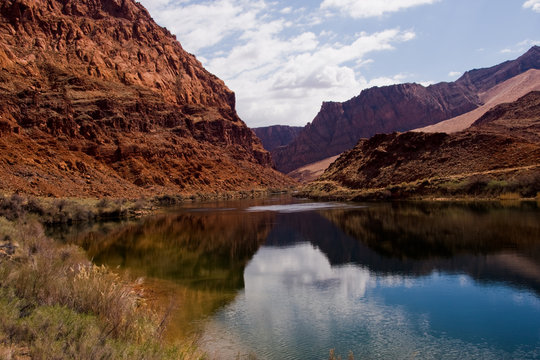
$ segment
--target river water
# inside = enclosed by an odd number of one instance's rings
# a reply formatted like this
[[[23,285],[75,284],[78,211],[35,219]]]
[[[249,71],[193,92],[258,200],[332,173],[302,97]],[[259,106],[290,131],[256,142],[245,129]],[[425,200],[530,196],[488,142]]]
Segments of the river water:
[[[540,209],[537,203],[506,204],[496,203],[370,203],[364,204],[318,203],[288,198],[190,205],[134,222],[101,225],[70,234],[70,239],[84,247],[94,261],[145,279],[150,298],[171,311],[167,334],[171,340],[196,334],[211,359],[251,358],[264,359],[327,359],[330,348],[345,358],[351,350],[355,359],[540,359]]]

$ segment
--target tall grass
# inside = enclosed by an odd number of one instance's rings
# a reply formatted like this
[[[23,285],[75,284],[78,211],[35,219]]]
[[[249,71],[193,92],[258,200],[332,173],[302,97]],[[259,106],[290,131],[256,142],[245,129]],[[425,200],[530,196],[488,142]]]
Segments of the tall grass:
[[[10,196],[0,196],[0,215],[10,220],[15,220],[30,215],[38,218],[41,223],[46,224],[69,224],[83,222],[89,222],[104,219],[123,219],[134,215],[139,211],[143,209],[152,209],[152,204],[148,201],[140,200],[134,201],[101,199],[103,200],[83,199],[62,199],[40,198],[22,196],[18,194],[14,194]]]
[[[60,245],[45,236],[42,226],[35,220],[19,219],[16,223],[0,217],[0,248],[12,251],[0,251],[0,358],[63,359],[184,359],[197,358],[196,349],[190,345],[164,345],[160,339],[162,319],[147,306],[140,286],[120,277],[106,268],[94,265],[88,261],[80,248],[68,245]]]

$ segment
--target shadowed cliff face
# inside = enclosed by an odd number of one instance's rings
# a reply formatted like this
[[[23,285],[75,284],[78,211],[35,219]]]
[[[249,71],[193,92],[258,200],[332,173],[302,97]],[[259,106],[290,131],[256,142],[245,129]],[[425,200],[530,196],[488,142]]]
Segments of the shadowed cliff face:
[[[433,124],[468,112],[482,105],[479,95],[494,86],[530,69],[540,69],[540,47],[535,46],[520,58],[490,68],[470,71],[453,83],[441,83],[425,87],[418,84],[404,84],[373,88],[362,91],[361,94],[343,103],[323,103],[320,111],[311,124],[307,125],[292,143],[284,147],[275,149],[272,153],[277,169],[286,173],[305,165],[343,152],[355,146],[359,139],[369,137],[379,133],[390,133],[396,131],[405,131]]]
[[[324,186],[331,184],[350,190],[386,189],[397,192],[390,195],[398,197],[440,193],[441,191],[452,190],[452,186],[459,186],[465,179],[471,183],[467,192],[471,195],[477,192],[495,191],[517,192],[524,191],[523,196],[535,197],[540,188],[540,113],[540,92],[532,92],[513,103],[499,105],[488,112],[467,130],[453,134],[409,132],[405,133],[381,134],[360,141],[353,149],[342,154],[325,172],[319,180],[310,185],[312,190],[320,190],[324,193]],[[417,187],[411,189],[412,193],[398,194],[404,189],[403,184]],[[474,184],[481,185],[483,189],[473,189]]]
[[[254,133],[261,139],[263,146],[266,150],[271,151],[281,146],[287,145],[293,141],[303,128],[301,127],[274,125],[276,126],[261,127],[253,129]]]
[[[290,181],[270,170],[271,160],[258,139],[236,115],[234,93],[219,79],[206,71],[193,55],[187,53],[167,30],[156,25],[144,7],[131,0],[8,0],[0,4],[0,131],[2,135],[1,147],[10,151],[3,151],[3,175],[0,180],[0,188],[9,191],[17,190],[45,195],[106,194],[126,195],[167,191],[229,190],[262,186],[280,186]]]

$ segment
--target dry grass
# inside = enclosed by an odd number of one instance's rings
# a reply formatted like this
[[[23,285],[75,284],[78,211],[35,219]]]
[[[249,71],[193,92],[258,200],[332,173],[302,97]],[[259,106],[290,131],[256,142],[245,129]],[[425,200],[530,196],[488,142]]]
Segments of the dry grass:
[[[38,218],[41,223],[50,225],[61,224],[68,224],[95,221],[109,219],[123,219],[135,216],[143,210],[151,210],[153,205],[151,201],[142,199],[138,200],[130,201],[118,199],[114,200],[104,199],[99,200],[95,199],[67,199],[39,198],[28,196],[22,196],[18,194],[13,194],[12,196],[0,196],[0,215],[10,220],[15,220],[30,215]]]
[[[106,268],[92,265],[79,247],[59,245],[44,235],[41,225],[36,221],[19,220],[15,223],[0,217],[0,243],[12,251],[0,253],[0,354],[1,358],[26,359],[182,359],[197,358],[196,349],[189,344],[180,346],[164,345],[160,340],[162,319],[147,307],[139,286],[121,278]]]
[[[385,187],[375,188],[348,188],[337,181],[327,180],[319,180],[308,184],[299,192],[300,196],[304,196],[318,199],[356,201],[375,200],[410,199],[431,199],[436,198],[508,200],[540,198],[540,173],[537,166],[534,167],[507,171],[505,170],[463,174],[444,177],[434,177],[396,184],[391,184]]]

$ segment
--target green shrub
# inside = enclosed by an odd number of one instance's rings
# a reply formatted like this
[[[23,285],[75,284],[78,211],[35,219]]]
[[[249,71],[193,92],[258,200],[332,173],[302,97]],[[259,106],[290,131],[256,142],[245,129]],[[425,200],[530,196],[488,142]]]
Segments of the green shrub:
[[[102,266],[98,267],[89,262],[81,248],[70,245],[60,245],[45,236],[41,225],[36,221],[19,220],[16,224],[0,217],[0,237],[17,248],[13,254],[0,254],[0,343],[0,358],[66,359],[174,359],[197,358],[196,351],[190,343],[181,347],[164,345],[160,341],[162,319],[147,307],[137,286]]]

